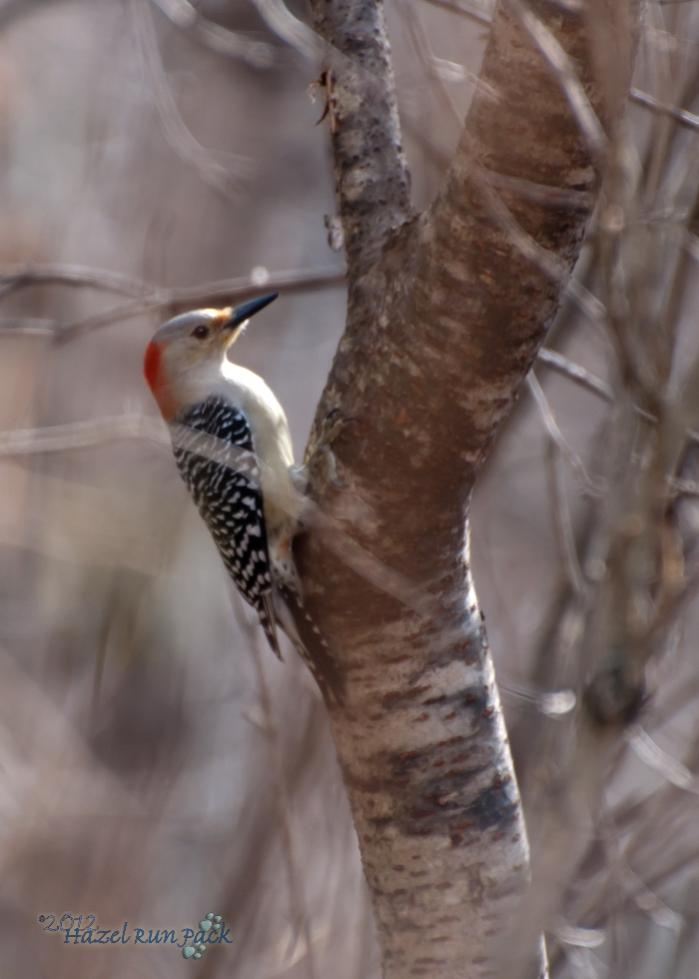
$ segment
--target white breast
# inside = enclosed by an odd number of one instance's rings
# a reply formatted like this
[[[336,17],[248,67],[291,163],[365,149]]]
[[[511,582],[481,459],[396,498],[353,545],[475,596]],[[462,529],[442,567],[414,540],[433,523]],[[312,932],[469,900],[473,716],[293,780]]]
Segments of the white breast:
[[[265,506],[265,515],[269,537],[284,527],[297,522],[302,502],[289,474],[289,468],[294,462],[292,442],[287,419],[283,409],[274,394],[262,378],[245,368],[233,364],[226,360],[222,366],[221,375],[222,386],[221,393],[245,414],[251,429],[256,454],[260,464],[260,476]]]

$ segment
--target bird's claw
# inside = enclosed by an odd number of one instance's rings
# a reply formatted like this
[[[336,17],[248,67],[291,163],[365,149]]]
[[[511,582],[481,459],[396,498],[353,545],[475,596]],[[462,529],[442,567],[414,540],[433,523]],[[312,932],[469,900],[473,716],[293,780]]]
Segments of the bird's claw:
[[[336,455],[331,447],[333,442],[338,438],[346,426],[357,419],[344,415],[338,407],[329,410],[320,427],[316,450],[323,457],[326,477],[332,486],[339,489],[345,488],[347,484],[339,475]]]

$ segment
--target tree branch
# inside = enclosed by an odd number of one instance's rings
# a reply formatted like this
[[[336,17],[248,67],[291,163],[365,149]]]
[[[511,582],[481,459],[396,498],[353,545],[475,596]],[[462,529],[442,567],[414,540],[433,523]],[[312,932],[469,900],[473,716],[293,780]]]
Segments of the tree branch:
[[[64,342],[116,322],[153,312],[160,312],[164,317],[193,308],[235,303],[258,294],[261,288],[283,291],[288,294],[315,291],[344,285],[345,275],[341,270],[330,268],[271,272],[261,267],[250,276],[169,289],[121,276],[116,273],[70,265],[36,265],[0,271],[0,299],[19,289],[48,284],[59,284],[67,286],[86,285],[98,290],[115,292],[134,297],[111,308],[72,322],[42,321],[38,323],[19,318],[15,323],[0,322],[0,332],[43,334],[56,337],[57,342]]]
[[[387,232],[401,224],[410,213],[409,178],[402,146],[389,44],[386,34],[382,2],[363,0],[311,0],[316,29],[328,44],[328,66],[323,76],[326,92],[335,170],[335,180],[349,266],[370,261]]]
[[[275,51],[273,46],[227,29],[207,18],[187,0],[151,0],[176,28],[190,33],[193,38],[217,53],[246,63],[255,69],[264,70],[272,68],[275,63]]]

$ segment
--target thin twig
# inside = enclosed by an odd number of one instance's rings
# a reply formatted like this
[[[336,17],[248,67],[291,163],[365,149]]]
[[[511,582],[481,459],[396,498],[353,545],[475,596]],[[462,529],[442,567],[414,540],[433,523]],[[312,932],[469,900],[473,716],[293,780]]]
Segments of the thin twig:
[[[550,29],[522,0],[507,0],[508,5],[520,21],[553,71],[568,102],[591,152],[599,158],[607,147],[607,139],[604,130],[579,78],[572,61]]]
[[[554,207],[575,210],[589,211],[593,205],[594,199],[592,193],[545,185],[516,176],[503,174],[482,167],[482,171],[493,187],[516,195],[522,199],[545,205],[549,204]]]
[[[639,725],[629,732],[629,744],[636,755],[649,767],[660,774],[667,781],[674,786],[695,795],[699,795],[699,777],[688,768],[684,763],[673,757],[663,750],[644,728]]]
[[[479,4],[462,0],[459,3],[458,0],[424,0],[430,4],[446,10],[457,15],[471,20],[481,25],[490,26],[492,22],[492,12]]]
[[[584,463],[579,455],[571,446],[561,431],[547,398],[533,371],[527,377],[527,384],[536,404],[548,435],[558,448],[561,453],[568,461],[572,468],[583,481],[590,492],[596,492],[594,482],[587,471]]]
[[[165,315],[203,306],[229,305],[254,295],[262,288],[293,294],[343,286],[345,282],[345,272],[334,267],[310,271],[284,271],[272,274],[261,268],[250,276],[216,281],[172,289],[162,288],[144,283],[142,296],[136,298],[80,320],[66,323],[47,321],[48,325],[40,332],[39,323],[30,323],[28,332],[37,335],[41,332],[62,342],[115,322],[158,311]],[[4,333],[24,334],[25,319],[18,319],[15,325],[4,324]],[[61,281],[59,265],[52,270],[53,281]],[[72,284],[69,266],[65,284]],[[101,274],[96,271],[95,279]],[[18,272],[22,279],[24,272]]]
[[[612,387],[605,381],[597,375],[558,352],[549,348],[541,348],[538,354],[538,361],[566,377],[584,389],[592,392],[609,403],[614,403],[614,393]]]
[[[257,678],[260,703],[274,771],[275,791],[279,812],[282,846],[285,859],[289,893],[291,917],[296,918],[306,947],[309,979],[315,979],[316,975],[311,925],[302,876],[299,871],[297,851],[292,824],[288,778],[281,748],[279,728],[276,721],[262,651],[260,647],[260,633],[258,629],[252,630],[245,614],[237,617],[248,633],[250,650]],[[240,598],[236,595],[236,601],[240,604]]]
[[[274,67],[276,54],[273,45],[244,36],[215,23],[207,18],[187,0],[150,0],[172,24],[220,55],[230,57],[248,64],[253,68],[262,70]]]
[[[154,292],[155,288],[142,281],[112,270],[92,268],[88,266],[59,263],[38,263],[26,265],[4,266],[0,269],[0,298],[25,288],[40,285],[57,285],[80,288],[84,287],[136,297]]]
[[[316,32],[302,21],[293,15],[282,0],[253,0],[253,4],[269,29],[273,31],[277,36],[300,54],[304,59],[313,60],[319,59],[323,54],[325,46],[322,40]]]
[[[130,7],[141,56],[142,69],[149,82],[164,134],[170,146],[183,161],[193,167],[205,182],[228,198],[236,197],[242,177],[249,169],[249,161],[235,153],[213,150],[204,146],[197,141],[183,119],[162,61],[153,16],[148,0],[131,0]]]
[[[609,384],[597,375],[556,351],[543,347],[538,354],[538,361],[571,380],[578,385],[593,393],[608,403],[614,403],[615,399],[613,390]],[[635,404],[632,409],[640,418],[652,424],[658,424],[658,419],[654,414]],[[687,441],[699,446],[699,432],[689,428],[686,432]],[[681,492],[681,483],[677,484]],[[691,488],[687,491],[691,496]]]
[[[634,87],[630,92],[630,97],[631,101],[650,109],[654,112],[663,115],[669,116],[681,125],[694,130],[699,130],[699,115],[691,112],[685,109],[681,109],[674,105],[668,105],[663,103],[648,93]]]
[[[145,415],[119,415],[55,426],[0,432],[0,457],[11,457],[42,453],[60,452],[93,447],[121,439],[143,439],[160,444],[168,444],[167,434],[160,422]]]
[[[578,556],[570,510],[563,486],[559,463],[559,446],[548,431],[548,444],[547,459],[549,471],[549,481],[552,500],[552,511],[554,528],[560,554],[572,591],[581,600],[585,598],[588,590],[587,585]]]

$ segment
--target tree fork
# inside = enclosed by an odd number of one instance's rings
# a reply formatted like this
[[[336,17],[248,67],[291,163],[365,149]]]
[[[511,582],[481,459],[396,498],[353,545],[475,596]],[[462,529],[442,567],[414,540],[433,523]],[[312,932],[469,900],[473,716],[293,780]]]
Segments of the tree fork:
[[[408,172],[402,149],[390,57],[381,4],[372,0],[312,0],[314,23],[328,46],[326,80],[336,187],[348,259],[348,321],[318,408],[307,454],[310,472],[309,491],[324,519],[299,541],[298,557],[310,611],[337,655],[348,686],[344,705],[329,705],[336,746],[347,786],[377,921],[386,979],[425,976],[478,979],[500,974],[502,941],[522,899],[529,873],[527,837],[482,617],[472,583],[468,553],[468,505],[476,476],[555,315],[561,293],[574,265],[598,188],[606,136],[597,116],[611,116],[594,90],[584,20],[553,3],[506,1],[497,7],[480,77],[457,152],[434,203],[418,217],[410,213]],[[538,939],[517,952],[522,974],[545,975],[545,958]],[[374,574],[363,574],[354,552],[367,556]]]

